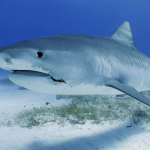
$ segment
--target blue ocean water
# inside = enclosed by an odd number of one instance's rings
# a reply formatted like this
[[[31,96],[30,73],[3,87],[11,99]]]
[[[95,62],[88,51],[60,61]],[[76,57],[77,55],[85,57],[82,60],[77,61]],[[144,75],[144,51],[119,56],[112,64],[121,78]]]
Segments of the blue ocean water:
[[[149,8],[150,4],[149,0],[138,1],[132,0],[121,0],[123,1],[115,0],[54,0],[0,0],[0,46],[1,46],[24,40],[45,36],[59,34],[87,34],[92,35],[107,36],[111,34],[121,23],[125,21],[129,21],[137,48],[143,53],[150,56],[150,19],[150,10]],[[0,76],[7,76],[9,72],[0,69]]]

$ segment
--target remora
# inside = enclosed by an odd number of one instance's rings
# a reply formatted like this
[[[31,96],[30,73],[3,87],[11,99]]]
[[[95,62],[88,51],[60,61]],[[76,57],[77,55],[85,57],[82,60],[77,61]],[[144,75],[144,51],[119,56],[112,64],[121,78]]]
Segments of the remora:
[[[129,23],[126,21],[120,25],[112,35],[106,37],[83,35],[57,35],[38,38],[24,41],[4,46],[0,48],[0,68],[13,72],[9,75],[9,79],[13,82],[28,89],[39,92],[53,94],[70,95],[107,94],[113,94],[113,95],[125,93],[150,106],[150,100],[138,92],[143,91],[150,90],[150,82],[149,78],[150,72],[150,58],[139,51],[136,47],[133,38]]]

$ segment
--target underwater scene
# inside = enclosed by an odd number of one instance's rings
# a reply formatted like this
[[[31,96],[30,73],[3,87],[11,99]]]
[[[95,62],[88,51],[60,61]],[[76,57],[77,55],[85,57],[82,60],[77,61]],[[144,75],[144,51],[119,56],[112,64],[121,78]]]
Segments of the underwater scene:
[[[128,149],[145,150],[149,150],[150,130],[150,82],[149,78],[150,72],[150,28],[150,11],[149,7],[150,3],[148,0],[141,1],[127,0],[120,1],[116,0],[43,0],[1,0],[0,3],[0,86],[0,150],[104,150],[124,150]]]

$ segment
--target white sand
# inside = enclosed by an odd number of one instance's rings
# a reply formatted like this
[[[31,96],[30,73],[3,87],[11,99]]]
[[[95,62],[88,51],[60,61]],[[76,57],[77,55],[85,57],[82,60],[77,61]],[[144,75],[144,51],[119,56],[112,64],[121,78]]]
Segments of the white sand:
[[[128,124],[128,122],[117,122],[112,124],[106,123],[103,125],[92,125],[89,121],[84,125],[77,125],[73,126],[69,124],[67,124],[63,127],[55,123],[48,123],[43,126],[38,127],[34,127],[30,129],[26,128],[22,128],[18,126],[9,127],[5,126],[0,126],[0,150],[150,150],[150,133],[146,130],[141,130],[135,126],[129,127],[131,128],[126,127]],[[46,102],[50,102],[51,105],[59,105],[69,102],[64,100],[56,100],[55,95],[42,94],[27,90],[18,90],[18,86],[8,84],[4,85],[5,84],[0,84],[0,121],[11,117],[16,113],[29,108],[38,107],[46,105]]]

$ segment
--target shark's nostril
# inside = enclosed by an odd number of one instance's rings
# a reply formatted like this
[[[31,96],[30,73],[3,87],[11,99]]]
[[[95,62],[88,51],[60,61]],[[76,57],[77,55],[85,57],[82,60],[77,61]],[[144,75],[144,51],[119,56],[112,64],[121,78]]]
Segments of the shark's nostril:
[[[0,59],[4,60],[5,62],[10,63],[11,61],[11,57],[8,53],[4,52],[0,53]]]
[[[11,62],[11,58],[5,58],[5,60],[8,64],[9,63]]]

